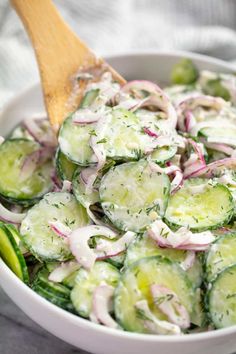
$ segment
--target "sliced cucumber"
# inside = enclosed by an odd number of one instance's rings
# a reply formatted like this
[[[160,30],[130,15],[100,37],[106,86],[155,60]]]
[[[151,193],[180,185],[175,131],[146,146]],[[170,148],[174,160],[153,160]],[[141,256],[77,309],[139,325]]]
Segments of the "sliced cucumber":
[[[110,264],[105,262],[96,262],[93,268],[89,271],[82,268],[78,271],[76,278],[76,282],[74,287],[71,293],[71,299],[75,309],[79,315],[83,317],[88,318],[91,312],[92,306],[92,299],[94,290],[98,286],[103,282],[115,287],[117,285],[119,278],[119,271],[114,267]]]
[[[204,137],[209,142],[215,142],[229,145],[236,146],[236,128],[235,126],[231,124],[227,124],[227,122],[223,121],[222,126],[218,126],[208,127],[204,128],[199,131],[199,135]]]
[[[13,129],[8,137],[8,139],[25,139],[34,141],[34,139],[24,127],[20,124],[21,125],[18,125]]]
[[[125,252],[123,253],[113,257],[107,258],[106,261],[114,266],[119,269],[123,267],[125,259]]]
[[[212,321],[216,328],[222,328],[231,326],[236,324],[236,263],[232,266],[227,268],[220,273],[211,285],[208,295],[208,299],[209,313]]]
[[[60,307],[69,311],[73,311],[73,306],[70,299],[70,290],[65,286],[61,284],[58,284],[48,280],[49,272],[44,268],[37,273],[35,278],[32,284],[32,289],[37,292],[37,293],[51,302],[56,305]]]
[[[67,180],[72,181],[72,178],[74,173],[76,169],[81,169],[79,166],[71,162],[60,150],[61,149],[58,149],[56,155],[56,167],[58,176],[63,180]]]
[[[204,302],[204,293],[202,289],[200,288],[196,288],[195,291],[195,297],[196,303],[195,301],[195,306],[194,310],[192,314],[192,318],[191,319],[193,324],[201,328],[204,328],[207,324],[208,321],[207,316],[206,310]]]
[[[10,231],[16,242],[22,254],[27,253],[28,251],[28,249],[26,248],[21,235],[15,226],[11,224],[5,224],[5,227]]]
[[[21,225],[21,233],[26,244],[35,257],[42,261],[62,261],[70,259],[72,256],[68,244],[65,239],[55,234],[51,229],[49,225],[49,221],[59,221],[73,230],[77,228],[88,224],[88,217],[86,211],[76,200],[70,193],[54,192],[56,193],[49,193],[36,205],[29,210]]]
[[[29,282],[29,276],[27,266],[24,258],[20,250],[14,237],[9,228],[2,223],[0,223],[0,256],[10,269],[23,281],[27,283]]]
[[[123,109],[113,109],[111,113],[107,115],[107,121],[106,128],[104,134],[101,138],[103,138],[104,142],[103,146],[106,152],[106,156],[111,158],[114,160],[128,161],[129,160],[138,160],[145,155],[146,150],[152,148],[155,138],[151,137],[143,132],[143,128],[137,115],[127,110]]]
[[[195,302],[193,289],[191,283],[185,274],[185,273],[177,263],[173,263],[167,259],[158,256],[152,257],[144,258],[128,267],[124,272],[120,279],[118,286],[115,292],[115,312],[116,318],[124,329],[129,331],[133,331],[141,333],[149,333],[138,313],[135,309],[135,304],[139,301],[144,299],[147,300],[151,311],[159,320],[167,320],[167,317],[156,307],[152,298],[150,287],[154,284],[163,285],[173,291],[178,297],[182,305],[184,305],[190,315],[191,315]]]
[[[202,84],[202,86],[203,92],[207,95],[218,97],[222,97],[224,100],[229,101],[230,101],[231,97],[230,91],[225,87],[224,86],[220,77],[217,77],[218,75],[217,76],[216,74],[216,78],[205,81],[203,77],[202,83],[200,80],[200,84]]]
[[[32,141],[23,139],[13,139],[4,141],[0,146],[0,194],[11,202],[23,204],[31,204],[35,202],[52,188],[51,174],[53,167],[51,162],[46,162],[37,168],[32,174],[32,175],[25,180],[20,180],[20,174],[23,163],[27,156],[40,149],[40,145]]]
[[[232,217],[234,212],[234,204],[232,196],[228,188],[220,184],[213,184],[203,179],[194,179],[194,178],[186,181],[181,189],[171,196],[168,203],[168,207],[165,214],[165,221],[171,226],[176,227],[185,226],[194,231],[216,229],[219,227],[228,223]],[[203,188],[196,193],[194,191],[194,186],[201,184]]]
[[[75,284],[75,279],[77,275],[77,270],[74,271],[69,275],[67,277],[63,279],[61,283],[69,288],[73,288]],[[49,273],[53,272],[55,269],[56,268],[62,264],[59,262],[49,262],[44,265]]]
[[[60,129],[58,140],[59,142],[60,149],[62,152],[68,159],[77,164],[84,166],[90,165],[92,162],[92,158],[93,152],[89,144],[90,137],[94,134],[96,125],[94,124],[90,124],[84,125],[80,124],[74,124],[71,116],[69,116],[63,123]]]
[[[100,90],[98,89],[93,89],[89,91],[84,95],[84,96],[80,104],[80,108],[86,108],[90,106],[94,102],[98,95]]]
[[[157,149],[152,152],[151,157],[152,160],[159,164],[162,164],[168,161],[175,155],[177,151],[177,147],[173,145],[171,146],[165,146]]]
[[[153,256],[161,256],[167,258],[180,264],[186,259],[187,253],[186,251],[182,250],[163,248],[159,247],[156,242],[152,239],[145,233],[145,234],[136,239],[128,248],[126,254],[124,266],[127,267],[133,263],[143,258]],[[202,266],[198,256],[195,261],[192,267],[186,271],[186,272],[194,287],[197,288],[201,285],[202,281]]]
[[[132,162],[123,164],[110,169],[108,173],[102,178],[101,185],[99,190],[102,207],[107,217],[120,229],[125,230],[131,230],[137,232],[141,231],[152,222],[153,213],[160,215],[164,214],[167,205],[170,188],[170,182],[168,176],[164,174],[153,173],[150,168],[148,162],[141,160],[138,162]]]
[[[57,296],[62,298],[63,299],[70,299],[70,290],[66,287],[61,284],[53,282],[48,280],[49,275],[49,271],[45,268],[42,268],[37,274],[34,280],[33,284],[37,284],[38,283],[42,286],[47,290],[53,293]]]
[[[206,273],[208,281],[212,281],[218,273],[219,273],[224,269],[236,263],[236,232],[231,234],[227,234],[218,238],[211,246],[206,256]]]
[[[56,296],[55,294],[50,292],[49,290],[44,288],[43,286],[38,283],[32,287],[33,290],[41,296],[52,303],[53,304],[61,308],[70,312],[74,312],[74,309],[70,299],[61,299],[61,298]]]
[[[208,163],[209,163],[219,160],[223,159],[227,157],[227,155],[221,152],[211,149],[208,148],[207,150],[208,156]]]
[[[94,184],[94,188],[92,192],[93,193],[86,193],[86,186],[84,182],[82,180],[80,175],[81,171],[80,167],[79,167],[74,174],[72,183],[73,193],[78,201],[79,202],[85,207],[94,204],[99,201],[99,197],[98,188],[100,184],[101,178],[97,178]]]
[[[74,287],[76,283],[77,271],[75,271],[64,279],[63,278],[62,284],[66,286],[71,289],[74,288]]]

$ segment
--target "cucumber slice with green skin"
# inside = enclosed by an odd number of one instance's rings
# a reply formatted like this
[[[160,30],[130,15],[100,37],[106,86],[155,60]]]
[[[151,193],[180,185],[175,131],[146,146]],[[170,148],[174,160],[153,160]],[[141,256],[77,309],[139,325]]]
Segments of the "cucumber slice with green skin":
[[[76,169],[80,169],[81,171],[81,167],[73,163],[58,149],[56,155],[56,168],[58,176],[62,179],[60,180],[67,180],[72,181],[73,175]]]
[[[66,310],[73,312],[73,306],[70,299],[70,290],[65,286],[61,284],[58,284],[48,280],[49,273],[47,269],[43,268],[38,271],[32,284],[32,289],[35,291],[40,295],[48,300],[52,303]]]
[[[227,156],[227,155],[221,152],[215,150],[209,149],[207,149],[208,156],[208,160],[207,162],[209,163],[219,160],[223,159],[229,156]]]
[[[62,192],[57,192],[53,193],[49,193],[36,205],[29,210],[21,225],[20,231],[23,237],[24,242],[35,257],[42,261],[64,261],[73,258],[68,245],[65,239],[55,234],[51,229],[49,225],[50,221],[58,221],[71,228],[72,231],[80,227],[87,225],[89,221],[86,211],[76,200],[70,193]]]
[[[23,242],[23,239],[19,232],[14,225],[10,224],[5,224],[5,227],[10,231],[16,242],[20,250],[23,255],[28,252],[28,250],[25,246]]]
[[[200,288],[196,288],[195,291],[195,300],[196,298],[195,306],[194,310],[192,314],[191,320],[193,324],[201,328],[203,328],[207,326],[208,320],[205,306],[204,301],[204,293],[202,289]]]
[[[227,234],[218,238],[211,246],[206,256],[205,264],[206,272],[206,276],[208,281],[212,281],[216,276],[219,273],[226,268],[236,263],[236,232],[231,234]]]
[[[53,304],[61,308],[70,312],[74,313],[74,309],[70,299],[63,299],[50,292],[49,290],[44,288],[44,286],[39,283],[36,284],[32,286],[32,288],[34,291],[44,298],[49,301]]]
[[[95,163],[92,160],[93,151],[89,144],[90,137],[94,134],[95,130],[96,124],[89,124],[85,125],[79,124],[74,124],[72,120],[73,116],[69,116],[63,123],[60,129],[58,138],[59,144],[60,149],[65,156],[71,161],[82,166],[87,166]]]
[[[62,281],[62,284],[66,286],[71,289],[75,286],[77,274],[77,271],[74,272],[67,277]]]
[[[144,230],[152,221],[152,216],[153,212],[162,216],[166,210],[170,189],[170,182],[168,176],[164,174],[153,173],[150,168],[146,160],[139,160],[141,161],[126,163],[112,168],[102,179],[99,191],[102,208],[107,216],[117,228],[125,231],[130,230],[137,232]]]
[[[0,145],[0,194],[9,201],[15,203],[28,205],[29,204],[33,204],[53,187],[51,177],[53,167],[51,162],[46,162],[37,168],[27,180],[20,180],[20,174],[22,166],[26,157],[32,153],[40,149],[40,145],[38,143],[24,139],[12,139],[6,141]]]
[[[158,256],[152,257],[144,258],[133,264],[125,270],[121,277],[115,292],[115,314],[116,318],[120,324],[125,330],[140,333],[149,333],[138,313],[135,309],[135,304],[143,299],[147,300],[151,311],[159,320],[168,320],[166,316],[160,311],[154,303],[151,293],[150,287],[154,284],[162,285],[168,288],[177,295],[181,303],[191,315],[193,309],[195,305],[194,291],[191,283],[185,273],[177,263],[174,263],[167,259]]]
[[[199,231],[215,229],[227,224],[231,219],[234,213],[234,205],[233,198],[228,188],[221,184],[212,184],[203,179],[193,179],[186,180],[182,188],[170,197],[165,215],[165,221],[171,226],[175,228],[183,226],[188,227],[194,231]],[[195,193],[193,188],[198,185],[203,185],[202,189]]]
[[[44,289],[58,297],[64,300],[70,300],[70,290],[65,286],[61,284],[53,282],[49,280],[48,279],[50,273],[49,272],[47,269],[43,268],[37,273],[32,285],[33,286],[37,285],[37,284],[41,285]]]
[[[16,126],[13,130],[8,137],[8,139],[25,139],[34,141],[34,139],[30,133],[20,124],[21,125]]]
[[[63,280],[61,283],[69,288],[73,288],[75,284],[75,279],[77,275],[77,270],[76,270],[65,278]],[[61,263],[59,262],[49,262],[45,264],[45,266],[49,273],[53,272],[53,270],[59,266],[60,266]]]
[[[106,126],[105,124],[101,138],[99,138],[98,143],[103,145],[106,155],[114,160],[124,161],[131,160],[138,160],[145,155],[146,150],[152,148],[155,138],[151,137],[143,132],[139,118],[133,113],[124,109],[107,109]],[[90,146],[89,143],[91,135],[96,134],[96,124],[89,124],[85,125],[73,123],[73,117],[71,116],[64,121],[59,133],[59,143],[61,151],[72,161],[83,166],[94,164],[92,159],[93,151]]]
[[[86,186],[84,182],[82,180],[80,174],[81,176],[81,167],[78,167],[73,176],[72,185],[73,193],[76,198],[80,204],[81,203],[86,208],[100,201],[99,194],[98,189],[99,189],[101,181],[101,175],[107,172],[113,166],[114,166],[115,162],[111,160],[108,160],[103,168],[100,172],[94,183],[94,187],[92,192],[87,194],[86,190]]]
[[[231,97],[230,92],[226,87],[224,87],[221,81],[220,77],[206,81],[202,86],[203,92],[207,95],[218,97],[222,97],[224,100],[229,101],[230,101]]]
[[[93,193],[86,193],[86,186],[84,182],[82,181],[80,176],[81,170],[79,167],[75,172],[73,176],[72,185],[73,193],[76,198],[84,207],[88,207],[90,205],[97,203],[99,200],[99,195],[98,190],[97,190],[100,184],[101,180],[101,178],[97,178],[94,184],[94,188],[92,192]]]
[[[212,321],[216,328],[223,328],[231,326],[236,324],[236,263],[232,266],[227,268],[221,272],[211,284],[208,292],[207,299],[207,303],[209,310],[209,314]]]
[[[159,148],[153,151],[151,155],[151,159],[155,162],[159,164],[162,164],[170,160],[175,155],[177,151],[177,147],[173,145],[172,146],[168,146]]]
[[[93,89],[89,91],[84,95],[84,96],[80,104],[80,108],[86,108],[90,106],[94,102],[98,95],[100,90],[98,89]]]
[[[88,318],[92,310],[92,303],[93,293],[97,286],[98,286],[103,282],[115,287],[117,284],[120,276],[119,271],[115,267],[108,263],[101,261],[96,262],[92,269],[88,271],[82,268],[77,272],[76,281],[75,285],[71,293],[71,299],[75,309],[78,314],[83,317]]]
[[[152,148],[155,138],[151,137],[147,134],[143,132],[142,125],[138,116],[131,112],[127,110],[123,109],[113,109],[110,114],[107,115],[107,120],[105,130],[102,137],[104,141],[103,146],[107,156],[114,160],[122,161],[137,160],[144,156],[146,151]]]
[[[186,251],[182,250],[163,248],[159,247],[156,242],[152,239],[145,233],[145,234],[136,239],[128,248],[127,250],[124,264],[125,268],[129,267],[133,263],[143,258],[153,256],[159,256],[163,257],[180,264],[186,259],[187,253]],[[201,285],[203,272],[202,269],[202,265],[200,261],[199,257],[196,257],[195,261],[192,267],[187,270],[186,273],[193,284],[194,287],[197,288]]]
[[[27,266],[24,258],[21,252],[13,235],[8,227],[4,226],[4,224],[0,222],[0,256],[7,265],[20,279],[26,283],[30,282],[29,281],[29,276]]]
[[[125,259],[125,253],[121,254],[120,254],[116,256],[112,257],[106,259],[107,262],[119,269],[123,267]]]
[[[208,127],[201,129],[198,134],[203,137],[206,138],[207,141],[212,142],[212,139],[214,140],[213,142],[215,142],[229,145],[236,146],[236,128],[233,124],[227,125],[227,122],[223,121],[222,126]]]

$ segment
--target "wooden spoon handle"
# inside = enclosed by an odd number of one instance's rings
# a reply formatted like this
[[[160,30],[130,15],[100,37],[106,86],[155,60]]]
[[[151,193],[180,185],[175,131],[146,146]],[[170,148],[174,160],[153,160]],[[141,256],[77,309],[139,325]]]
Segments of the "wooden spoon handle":
[[[65,107],[64,112],[61,111],[62,104],[66,105],[68,98],[71,93],[71,89],[70,85],[65,85],[78,70],[81,65],[84,67],[92,66],[98,63],[97,58],[75,34],[71,30],[63,20],[51,0],[10,0],[20,17],[31,40],[36,54],[44,92],[44,97],[50,119],[53,117],[53,125],[59,124],[66,117],[62,117],[63,113],[67,114],[68,108]],[[58,116],[56,110],[58,105],[59,109]]]

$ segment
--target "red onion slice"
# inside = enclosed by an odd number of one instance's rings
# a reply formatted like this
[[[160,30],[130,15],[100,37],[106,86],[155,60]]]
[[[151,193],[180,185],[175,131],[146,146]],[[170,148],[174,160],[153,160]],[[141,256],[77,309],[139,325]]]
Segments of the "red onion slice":
[[[181,171],[179,167],[174,165],[173,165],[166,167],[163,168],[159,166],[159,165],[154,162],[150,160],[147,162],[149,162],[149,166],[151,170],[151,171],[159,173],[164,173],[168,175],[175,173],[177,171]]]
[[[93,311],[91,315],[91,319],[96,323],[100,323],[110,328],[118,329],[120,328],[118,324],[111,316],[109,312],[110,312],[111,304],[113,299],[114,293],[114,287],[111,286],[106,284],[102,284],[95,288],[95,290],[93,296],[92,309]]]
[[[63,183],[62,187],[61,192],[68,192],[70,193],[72,189],[72,182],[67,180],[64,180]]]
[[[167,95],[165,93],[161,88],[152,82],[145,80],[135,80],[129,82],[122,87],[121,91],[129,94],[134,93],[140,91],[145,91],[149,94],[148,99],[144,99],[142,104],[138,108],[149,106],[154,106],[161,110],[165,112],[170,125],[175,129],[177,122],[177,115],[175,110]]]
[[[97,245],[96,250],[97,257],[100,259],[109,258],[117,255],[125,251],[129,245],[135,238],[136,234],[134,232],[128,231],[120,238],[116,241],[101,240],[99,244]]]
[[[24,213],[16,213],[11,211],[6,208],[0,203],[0,219],[3,221],[15,224],[20,224],[25,217],[27,215]]]
[[[141,313],[140,317],[143,318],[143,322],[145,327],[151,332],[149,333],[158,334],[172,334],[174,335],[181,334],[181,331],[179,326],[166,321],[160,320],[152,313],[149,307],[147,300],[141,300],[137,302],[136,301],[135,307],[138,314]]]
[[[148,231],[148,235],[157,242],[160,247],[170,248],[174,248],[186,250],[191,250],[195,251],[206,250],[209,246],[215,239],[214,235],[210,231],[206,231],[198,233],[193,233],[185,227],[180,227],[175,233],[161,220],[157,220],[152,223]]]
[[[57,145],[57,140],[55,135],[53,131],[49,125],[48,130],[48,131],[43,130],[40,126],[40,122],[41,123],[47,120],[46,116],[43,114],[39,115],[35,115],[32,117],[23,121],[23,125],[28,132],[34,139],[36,141],[42,145],[44,146],[51,147],[56,147]]]
[[[198,157],[198,158],[202,163],[203,164],[207,164],[205,163],[204,152],[203,147],[201,143],[197,143],[193,140],[191,139],[187,139],[187,142],[192,146],[195,153]]]
[[[94,112],[91,110],[87,108],[83,109],[81,109],[75,112],[73,116],[72,120],[74,124],[88,124],[95,123],[99,120],[101,116],[101,112]]]
[[[69,262],[62,263],[51,272],[48,278],[51,281],[60,283],[61,282],[70,275],[76,271],[80,268],[80,266],[77,262],[73,261],[69,261]]]
[[[37,150],[33,152],[25,158],[22,164],[20,173],[19,178],[19,179],[21,182],[26,180],[30,177],[31,177],[33,173],[34,173],[38,166],[40,157],[40,150]]]
[[[19,178],[21,182],[26,180],[30,177],[31,177],[37,168],[51,158],[54,151],[53,149],[46,147],[45,147],[32,152],[25,158],[22,164]]]
[[[186,257],[184,261],[180,264],[182,268],[186,271],[191,268],[192,268],[193,265],[195,261],[196,257],[196,253],[193,251],[188,251]]]
[[[52,181],[54,186],[53,187],[53,191],[61,191],[62,186],[61,182],[58,177],[55,169],[53,169],[50,178],[51,176],[51,181]]]
[[[195,122],[193,120],[194,116],[192,112],[192,111],[198,107],[203,107],[215,109],[216,111],[220,111],[221,110],[226,106],[228,105],[226,101],[219,97],[215,97],[199,95],[200,96],[191,96],[180,102],[177,108],[178,124],[179,129],[182,131],[187,132],[191,131],[191,135],[192,133],[193,135],[192,130],[195,126],[196,125],[190,124]],[[190,120],[189,114],[190,111],[191,113],[191,119]],[[189,120],[192,122],[189,124]],[[186,128],[190,129],[191,130],[187,130]]]
[[[104,226],[106,227],[107,224],[106,224],[96,217],[92,211],[91,212],[90,207],[89,203],[86,207],[86,210],[88,215],[91,220],[95,225]]]
[[[191,130],[195,125],[196,124],[196,120],[195,120],[194,116],[190,110],[187,110],[185,114],[186,117],[185,122],[185,128],[186,132],[190,132]]]
[[[197,143],[193,140],[191,139],[187,139],[189,145],[190,144],[195,152],[191,153],[189,158],[184,164],[185,169],[184,170],[184,177],[189,175],[193,173],[200,168],[201,168],[207,165],[205,161],[203,147],[201,143]]]
[[[158,135],[154,132],[148,128],[146,127],[143,128],[144,133],[145,133],[150,136],[153,137],[159,138],[158,137]]]
[[[207,148],[221,152],[227,155],[231,156],[235,150],[232,148],[224,144],[214,143],[204,142],[204,144]]]
[[[75,230],[70,234],[69,243],[72,254],[74,255],[80,265],[87,269],[91,269],[96,261],[97,256],[94,250],[89,247],[88,243],[89,239],[95,236],[103,236],[112,239],[118,235],[116,233],[107,227],[95,225],[89,225],[91,226],[86,226]]]
[[[235,168],[236,166],[236,158],[231,157],[233,158],[231,158],[226,158],[219,160],[213,162],[205,166],[201,167],[197,169],[191,173],[187,174],[185,174],[184,178],[187,179],[191,177],[195,177],[204,176],[209,177],[209,178],[215,174],[213,173],[219,169],[226,168]]]
[[[88,167],[84,169],[83,169],[80,174],[80,178],[83,184],[87,185],[92,175],[94,175],[96,172],[96,168],[94,167]]]
[[[175,173],[175,175],[172,181],[171,182],[171,194],[174,194],[175,193],[179,190],[183,183],[183,175],[182,171],[178,170]]]
[[[49,221],[48,223],[52,230],[56,235],[67,239],[70,235],[72,231],[71,230],[70,228],[59,221],[58,220],[56,221]]]
[[[181,186],[183,181],[183,175],[181,170],[178,166],[174,165],[171,165],[167,167],[163,168],[161,167],[157,164],[150,160],[149,159],[149,164],[150,168],[153,172],[162,173],[164,173],[168,175],[174,175],[174,177],[171,183],[171,192],[172,194],[176,192]]]
[[[40,139],[41,141],[42,136],[42,132],[40,128],[36,122],[36,120],[31,118],[30,118],[23,120],[23,125],[31,136],[32,136],[38,143]]]
[[[188,328],[190,325],[190,318],[188,312],[184,306],[180,302],[179,298],[174,292],[163,285],[153,284],[151,287],[151,291],[155,305],[167,316],[169,321],[174,324],[184,329]]]

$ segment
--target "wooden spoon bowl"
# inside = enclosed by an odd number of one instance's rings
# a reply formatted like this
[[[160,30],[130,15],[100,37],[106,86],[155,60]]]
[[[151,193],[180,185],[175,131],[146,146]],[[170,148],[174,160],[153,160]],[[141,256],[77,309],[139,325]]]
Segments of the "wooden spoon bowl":
[[[81,71],[90,71],[91,68],[102,69],[96,72],[109,71],[112,73],[114,79],[122,84],[126,82],[123,78],[101,58],[98,58],[75,34],[64,21],[53,4],[51,0],[10,0],[21,19],[30,38],[35,52],[39,68],[45,104],[52,127],[57,131],[65,118],[78,107],[81,97],[82,90],[85,85],[85,81],[81,80],[79,90],[77,90],[78,82],[76,86],[76,74]]]

